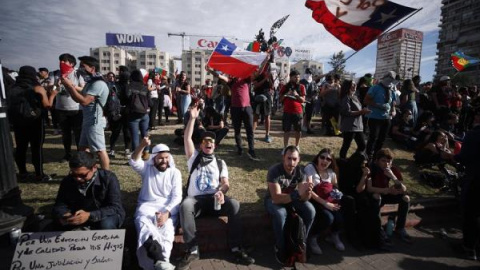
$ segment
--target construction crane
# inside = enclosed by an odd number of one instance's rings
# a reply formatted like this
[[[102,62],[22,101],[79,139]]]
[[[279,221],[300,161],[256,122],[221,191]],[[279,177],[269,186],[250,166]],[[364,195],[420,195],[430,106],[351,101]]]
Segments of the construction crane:
[[[182,50],[185,50],[185,37],[195,36],[198,37],[223,37],[231,39],[239,40],[234,37],[230,36],[225,36],[211,35],[193,34],[188,34],[184,32],[179,32],[181,33],[168,33],[168,37],[173,36],[178,36],[182,37]]]

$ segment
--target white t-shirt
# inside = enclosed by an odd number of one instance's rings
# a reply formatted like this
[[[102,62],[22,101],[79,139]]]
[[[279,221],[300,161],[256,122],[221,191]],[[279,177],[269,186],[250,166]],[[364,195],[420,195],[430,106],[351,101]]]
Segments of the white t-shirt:
[[[156,98],[160,97],[158,95],[158,91],[155,84],[154,85],[152,79],[149,79],[147,83],[149,88],[152,87],[152,84],[154,88],[155,86],[155,89],[151,91],[150,90],[151,96],[151,98]]]
[[[321,182],[327,182],[332,183],[332,180],[335,175],[335,174],[332,169],[327,169],[327,172],[328,176],[326,179],[322,178],[320,178],[320,176],[317,172],[313,164],[311,163],[310,163],[305,167],[304,172],[306,176],[306,177],[311,176],[312,176],[313,185],[315,186]]]
[[[56,90],[60,92],[56,95],[56,100],[55,109],[60,110],[69,111],[73,111],[80,110],[81,108],[79,104],[75,101],[72,98],[68,90],[61,84],[60,85],[59,89]],[[68,79],[72,81],[73,85],[78,86],[84,86],[85,82],[82,76],[77,75],[77,70],[72,71],[67,77]]]
[[[218,165],[217,164],[216,157],[215,159],[206,166],[202,167],[199,164],[197,167],[192,173],[187,193],[188,196],[193,196],[210,194],[214,194],[217,190],[220,184],[219,179]],[[195,159],[199,153],[196,149],[194,153],[187,162],[188,168],[189,173]],[[220,172],[221,177],[228,178],[228,170],[225,162],[222,159],[222,172]]]

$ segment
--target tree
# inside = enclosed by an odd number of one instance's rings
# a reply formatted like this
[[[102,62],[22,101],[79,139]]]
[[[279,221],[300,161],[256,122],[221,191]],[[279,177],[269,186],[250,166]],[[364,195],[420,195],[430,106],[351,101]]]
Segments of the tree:
[[[327,63],[331,65],[333,69],[332,72],[335,74],[343,75],[345,72],[345,62],[346,62],[344,53],[342,52],[344,51],[341,51],[336,54],[334,53],[329,62]]]

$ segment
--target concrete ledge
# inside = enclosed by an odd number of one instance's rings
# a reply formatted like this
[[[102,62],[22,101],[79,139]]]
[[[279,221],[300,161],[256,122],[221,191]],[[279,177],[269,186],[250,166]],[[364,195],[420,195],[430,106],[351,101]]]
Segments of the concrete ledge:
[[[197,238],[201,252],[214,252],[228,249],[227,232],[228,217],[210,218],[206,217],[197,219]],[[263,245],[274,242],[273,230],[270,218],[264,211],[257,213],[248,213],[241,216],[243,231],[243,244],[247,246],[256,246]],[[455,211],[458,204],[454,198],[436,198],[432,199],[420,199],[412,202],[409,214],[407,217],[406,227],[413,227],[426,222],[435,222],[439,219],[435,217],[435,213],[439,211]],[[180,254],[184,249],[183,235],[181,227],[175,237],[173,254]],[[397,211],[398,209],[397,205],[386,205],[381,209],[382,221],[383,224],[387,223],[388,215]]]

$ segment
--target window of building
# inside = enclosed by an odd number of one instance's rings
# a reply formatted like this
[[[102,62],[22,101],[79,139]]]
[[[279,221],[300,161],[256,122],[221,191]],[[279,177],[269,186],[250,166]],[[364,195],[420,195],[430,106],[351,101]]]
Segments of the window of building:
[[[114,63],[116,64],[119,64],[119,61],[117,60],[116,59]]]
[[[164,58],[163,54],[162,56],[161,54],[159,57],[160,60],[163,60]]]
[[[146,62],[142,61],[139,63],[143,66],[146,64],[144,63]]]
[[[120,54],[118,53],[116,53],[115,52],[114,57],[120,57]]]

